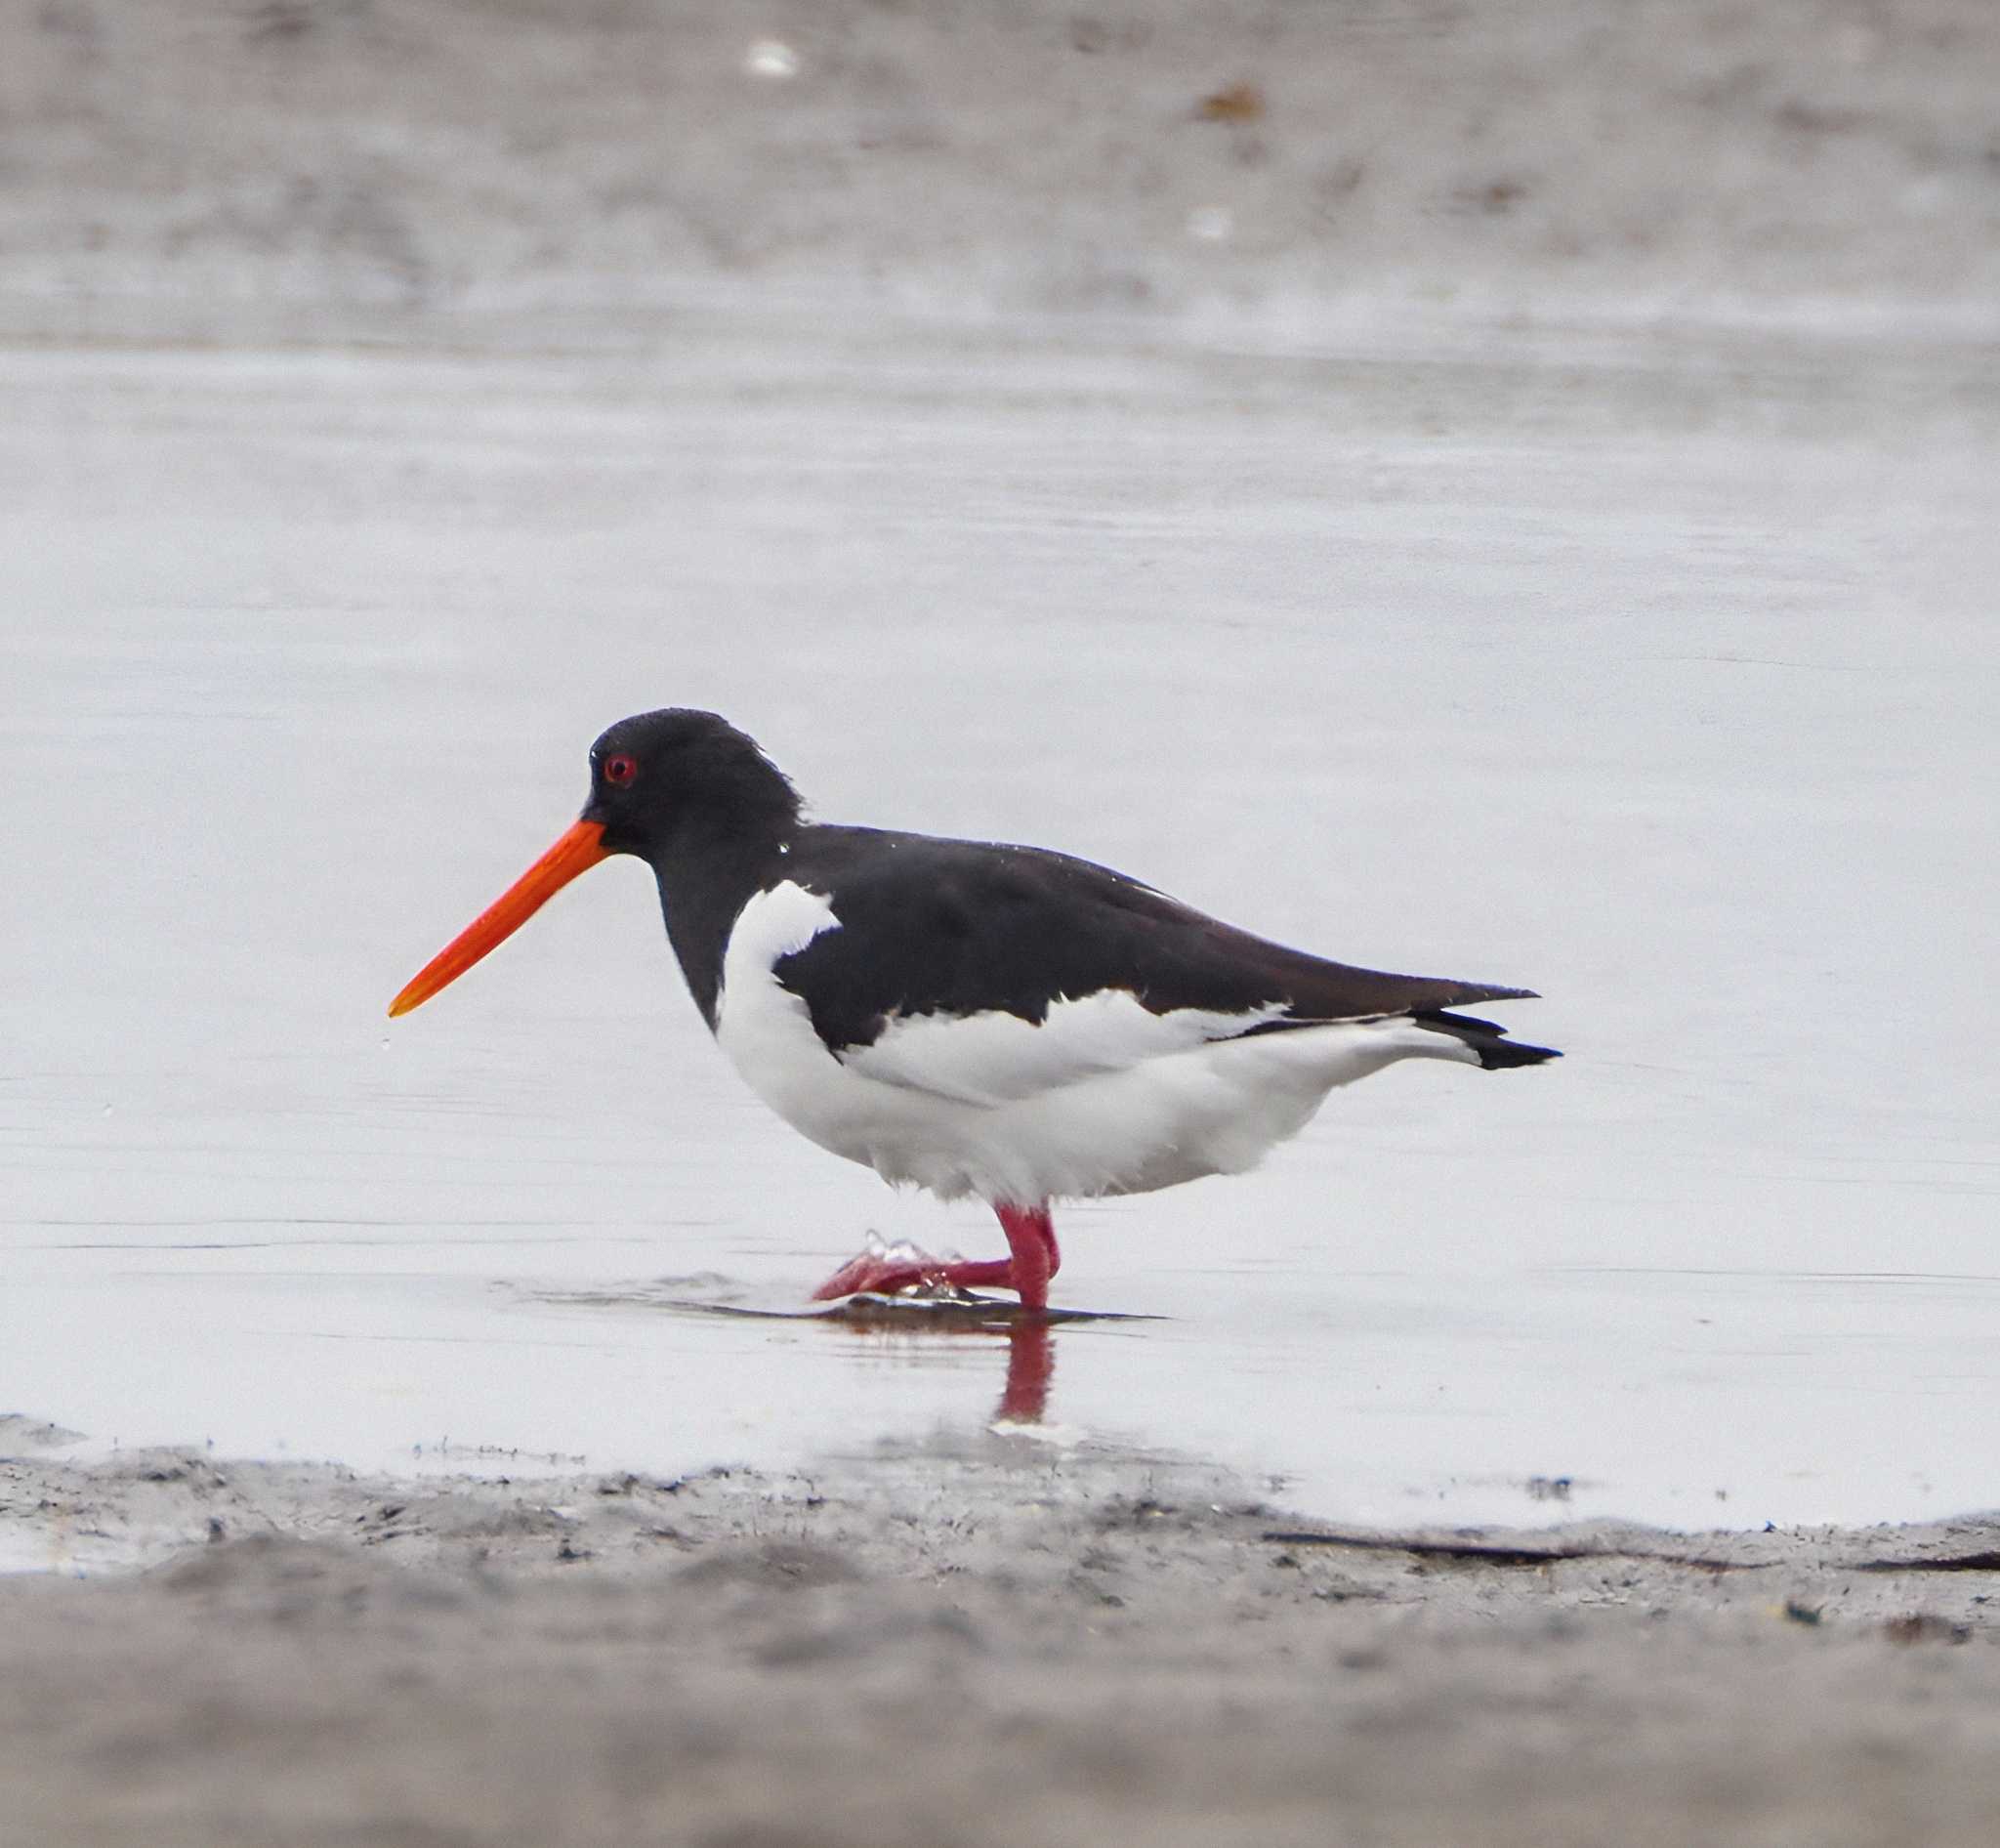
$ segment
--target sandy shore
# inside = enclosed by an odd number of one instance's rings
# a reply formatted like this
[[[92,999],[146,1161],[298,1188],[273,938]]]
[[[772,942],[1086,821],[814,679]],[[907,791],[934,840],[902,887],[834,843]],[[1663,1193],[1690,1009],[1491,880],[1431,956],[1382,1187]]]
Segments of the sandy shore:
[[[37,1427],[14,1420],[0,1489],[10,1556],[39,1549],[50,1572],[0,1579],[0,1838],[10,1843],[1100,1843],[1120,1829],[1162,1843],[1988,1842],[2000,1788],[2000,1520],[1893,1529],[1686,1535],[1607,1526],[1520,1533],[1345,1533],[1286,1517],[1217,1468],[999,1432],[841,1460],[802,1473],[395,1482],[329,1468],[151,1450],[80,1466],[36,1451]],[[93,1557],[137,1568],[73,1575]]]
[[[1756,7],[1650,8],[1555,0],[1526,5],[1162,6],[1155,0],[942,8],[774,0],[754,9],[621,0],[514,0],[497,12],[436,0],[188,0],[143,8],[19,0],[7,7],[7,160],[0,177],[0,333],[28,339],[464,341],[529,316],[537,338],[571,344],[637,315],[671,338],[671,315],[719,292],[737,310],[848,299],[975,314],[1198,321],[1312,338],[1349,317],[1551,318],[1964,321],[1987,327],[2000,279],[2000,157],[1990,109],[2000,15],[1972,0],[1790,0]]]

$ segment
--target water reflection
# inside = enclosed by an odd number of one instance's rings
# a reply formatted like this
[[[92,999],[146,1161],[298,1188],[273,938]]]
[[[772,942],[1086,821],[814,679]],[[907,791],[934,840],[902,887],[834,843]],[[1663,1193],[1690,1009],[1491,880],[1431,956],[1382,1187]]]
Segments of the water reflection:
[[[1061,1324],[1104,1321],[1151,1321],[1157,1318],[1115,1313],[1062,1310],[1029,1311],[1011,1301],[985,1297],[950,1288],[916,1288],[891,1296],[861,1293],[827,1306],[803,1309],[768,1308],[740,1301],[737,1284],[719,1274],[708,1274],[587,1290],[535,1290],[527,1293],[540,1302],[589,1308],[653,1307],[698,1318],[790,1324],[812,1323],[844,1330],[866,1341],[875,1352],[894,1351],[914,1365],[923,1365],[942,1352],[966,1353],[963,1342],[1006,1342],[1007,1360],[1000,1397],[989,1423],[1034,1425],[1044,1421],[1055,1371],[1054,1330]],[[713,1293],[713,1301],[687,1294],[691,1285]]]
[[[1054,1328],[1061,1323],[1097,1319],[1076,1313],[1023,1311],[1014,1304],[961,1296],[940,1299],[859,1296],[845,1301],[822,1318],[875,1336],[892,1329],[916,1335],[991,1341],[1003,1336],[1007,1344],[1007,1363],[1001,1395],[990,1423],[1036,1426],[1044,1421],[1055,1371]]]
[[[1005,1383],[994,1422],[1033,1425],[1043,1422],[1055,1370],[1054,1347],[1049,1323],[1039,1318],[1018,1320],[1007,1330],[1009,1353]]]

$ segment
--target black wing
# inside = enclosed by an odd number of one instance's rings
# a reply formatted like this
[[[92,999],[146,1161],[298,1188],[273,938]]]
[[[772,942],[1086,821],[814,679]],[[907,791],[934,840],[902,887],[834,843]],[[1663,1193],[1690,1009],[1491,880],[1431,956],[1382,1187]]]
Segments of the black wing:
[[[822,825],[805,830],[792,844],[789,875],[812,891],[835,895],[839,925],[775,965],[778,982],[805,1000],[819,1037],[835,1051],[870,1045],[893,1018],[1004,1013],[1039,1024],[1054,1001],[1112,990],[1130,992],[1153,1015],[1186,1009],[1253,1017],[1282,1006],[1283,1019],[1246,1019],[1241,1031],[1272,1031],[1329,1022],[1436,1011],[1457,1005],[1532,996],[1532,990],[1443,979],[1418,978],[1329,962],[1229,926],[1108,868],[1046,850]]]

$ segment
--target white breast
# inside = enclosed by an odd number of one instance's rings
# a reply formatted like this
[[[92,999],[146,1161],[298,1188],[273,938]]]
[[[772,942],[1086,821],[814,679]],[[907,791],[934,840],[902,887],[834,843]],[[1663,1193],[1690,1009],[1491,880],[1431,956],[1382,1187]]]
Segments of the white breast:
[[[1284,1015],[1281,1003],[1234,1015],[1187,1008],[1154,1014],[1122,989],[1056,1001],[1041,1024],[997,1011],[963,1017],[929,1015],[892,1022],[874,1043],[835,1057],[814,1032],[806,1003],[775,981],[774,964],[840,924],[829,901],[789,881],[752,899],[737,919],[725,953],[717,1040],[757,1095],[808,1138],[898,1183],[915,1183],[938,1194],[1033,1204],[1050,1198],[1141,1192],[1250,1166],[1311,1118],[1328,1091],[1407,1056],[1479,1061],[1461,1041],[1397,1019],[1351,1022],[1237,1038],[1251,1027]]]
[[[824,1122],[823,1093],[840,1069],[812,1028],[806,1002],[782,987],[774,976],[775,963],[805,947],[822,932],[840,928],[830,901],[789,880],[754,896],[739,913],[726,945],[715,1033],[724,1052],[758,1095],[802,1133],[841,1154],[851,1153],[828,1139],[834,1124]]]

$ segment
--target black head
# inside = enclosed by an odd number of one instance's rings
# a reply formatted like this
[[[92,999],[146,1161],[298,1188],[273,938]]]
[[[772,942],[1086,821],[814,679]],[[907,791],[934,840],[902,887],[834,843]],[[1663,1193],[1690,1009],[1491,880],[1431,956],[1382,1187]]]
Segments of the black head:
[[[750,738],[712,713],[669,708],[624,720],[608,729],[591,749],[592,791],[579,819],[517,882],[412,979],[391,1006],[392,1016],[408,1012],[486,955],[571,880],[611,854],[636,854],[650,861],[664,893],[669,866],[701,868],[712,888],[721,869],[742,887],[734,903],[747,896],[749,871],[779,852],[800,818],[798,794]],[[713,1008],[712,981],[702,1005]]]
[[[604,851],[652,857],[673,847],[711,841],[752,842],[787,832],[798,820],[801,801],[790,783],[749,736],[711,712],[671,708],[629,717],[606,729],[590,750],[592,789],[581,819],[602,824]]]

